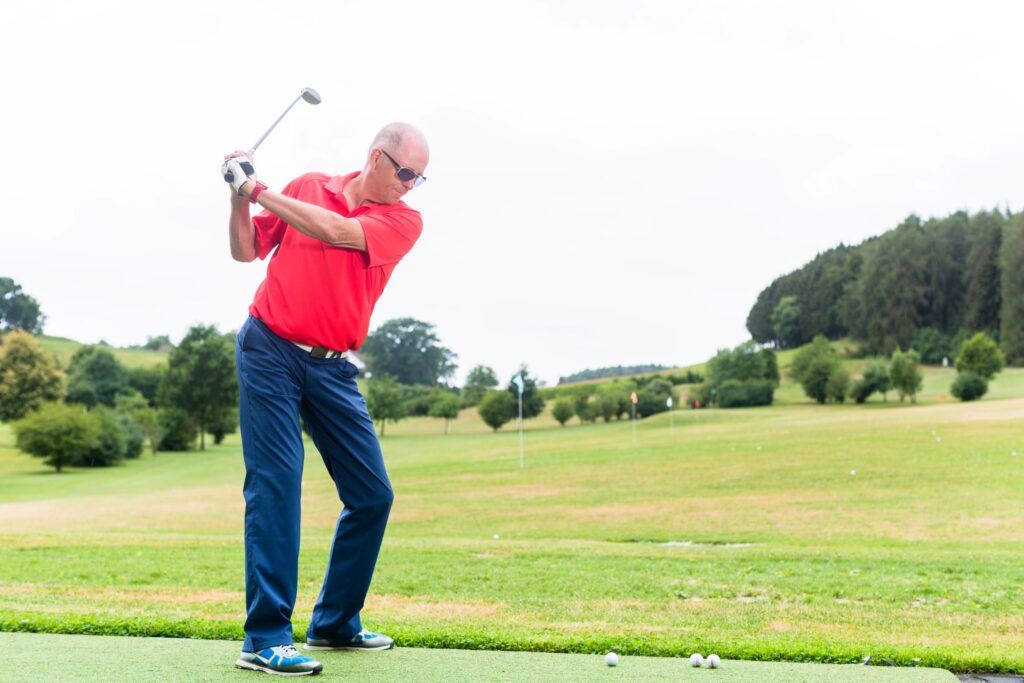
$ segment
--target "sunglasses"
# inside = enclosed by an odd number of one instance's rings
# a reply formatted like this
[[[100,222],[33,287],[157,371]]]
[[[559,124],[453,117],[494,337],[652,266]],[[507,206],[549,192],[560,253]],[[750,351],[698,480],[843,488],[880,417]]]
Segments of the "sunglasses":
[[[380,150],[387,158],[395,168],[396,176],[403,183],[416,179],[412,187],[418,187],[424,183],[427,178],[416,172],[410,168],[399,165],[391,155],[381,148]]]

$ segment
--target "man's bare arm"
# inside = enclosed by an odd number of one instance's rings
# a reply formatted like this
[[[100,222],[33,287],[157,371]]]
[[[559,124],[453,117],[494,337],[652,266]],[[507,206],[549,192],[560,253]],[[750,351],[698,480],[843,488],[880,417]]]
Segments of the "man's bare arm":
[[[265,189],[257,196],[257,203],[303,234],[332,246],[356,249],[362,251],[366,251],[366,241],[362,227],[357,219],[345,217],[333,211]],[[255,186],[250,181],[241,188],[247,196]]]
[[[255,260],[257,256],[255,240],[255,227],[252,221],[249,210],[249,201],[247,197],[239,196],[232,192],[231,205],[231,213],[229,219],[229,236],[231,255],[236,261],[249,262]]]

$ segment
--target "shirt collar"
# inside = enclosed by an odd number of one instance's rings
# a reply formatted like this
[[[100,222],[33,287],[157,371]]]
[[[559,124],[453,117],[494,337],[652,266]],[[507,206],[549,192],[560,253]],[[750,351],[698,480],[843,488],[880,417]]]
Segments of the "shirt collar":
[[[361,172],[357,171],[346,175],[334,176],[326,183],[325,188],[337,196],[341,196],[344,188],[348,182],[360,174]]]

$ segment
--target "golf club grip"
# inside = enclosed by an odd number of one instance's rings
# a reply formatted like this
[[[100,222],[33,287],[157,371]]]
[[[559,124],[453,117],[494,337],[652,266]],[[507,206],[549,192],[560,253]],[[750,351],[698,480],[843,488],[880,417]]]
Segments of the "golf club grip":
[[[254,175],[255,172],[252,164],[248,162],[242,162],[240,165],[242,169],[245,173],[247,177]],[[224,176],[225,181],[229,183],[233,182],[234,178],[233,173],[229,171]]]

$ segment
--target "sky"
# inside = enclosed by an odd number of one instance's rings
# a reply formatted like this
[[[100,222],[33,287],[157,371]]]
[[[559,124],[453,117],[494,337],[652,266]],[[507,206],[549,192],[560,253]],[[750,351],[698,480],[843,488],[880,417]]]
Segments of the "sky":
[[[959,210],[1020,209],[1024,199],[1024,92],[1019,71],[1024,2],[869,1],[852,3],[634,0],[467,2],[236,2],[182,0],[172,3],[54,0],[0,5],[0,47],[3,141],[0,157],[0,276],[12,277],[43,306],[47,334],[126,347],[165,333],[177,341],[197,322],[237,330],[266,268],[266,262],[235,263],[227,250],[228,193],[218,171],[224,153],[250,147],[304,86],[318,90],[322,105],[298,104],[261,146],[254,159],[261,181],[276,189],[306,171],[342,174],[362,168],[372,136],[388,121],[411,121],[430,141],[429,181],[405,197],[424,217],[423,237],[396,270],[374,312],[371,329],[392,318],[411,317],[434,324],[441,343],[458,354],[457,384],[479,363],[492,367],[504,381],[523,364],[547,384],[585,368],[653,363],[675,366],[696,363],[748,339],[745,318],[761,289],[826,249],[882,233],[913,213],[925,218]]]

